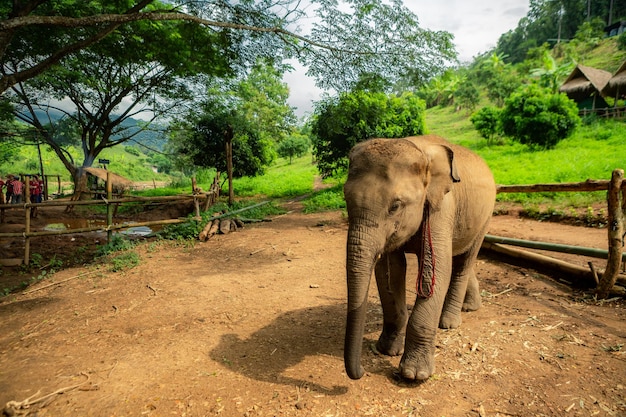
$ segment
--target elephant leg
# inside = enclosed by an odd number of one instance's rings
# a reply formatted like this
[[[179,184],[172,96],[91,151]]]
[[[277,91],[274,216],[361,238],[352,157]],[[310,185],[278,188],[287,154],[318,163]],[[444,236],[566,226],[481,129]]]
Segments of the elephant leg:
[[[481,299],[479,285],[474,269],[477,256],[481,246],[482,238],[476,240],[466,253],[453,257],[453,268],[451,282],[442,311],[439,327],[446,329],[457,328],[461,323],[461,311],[474,311],[479,309],[481,305]]]
[[[480,293],[480,287],[474,269],[472,269],[468,282],[467,288],[464,301],[462,308],[462,311],[476,311],[481,307],[482,303],[482,299]]]
[[[418,297],[408,322],[406,332],[405,351],[400,363],[400,372],[404,378],[409,379],[425,380],[433,374],[435,369],[435,337],[445,297],[449,287],[452,267],[451,256],[451,242],[442,242],[447,239],[443,237],[439,246],[435,272],[436,279],[432,296],[428,298]],[[451,236],[448,230],[443,236]]]
[[[382,353],[392,356],[401,355],[404,345],[404,334],[408,316],[406,304],[406,290],[405,286],[406,276],[406,258],[404,252],[399,251],[385,254],[384,254],[375,266],[375,275],[383,312],[383,329],[376,346],[377,350]]]

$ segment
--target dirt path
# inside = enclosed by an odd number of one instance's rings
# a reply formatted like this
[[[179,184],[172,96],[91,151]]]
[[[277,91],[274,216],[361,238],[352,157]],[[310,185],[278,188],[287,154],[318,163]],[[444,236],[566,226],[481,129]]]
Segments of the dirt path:
[[[378,356],[369,347],[379,336],[382,319],[376,292],[371,286],[363,362],[367,374],[359,381],[348,380],[342,365],[345,304],[344,264],[346,224],[339,212],[303,215],[297,211],[191,247],[154,242],[140,246],[141,265],[122,274],[86,267],[66,269],[29,289],[88,273],[83,277],[27,294],[15,294],[0,301],[0,407],[12,400],[34,399],[65,387],[74,387],[28,409],[40,416],[427,416],[626,416],[625,308],[622,299],[600,304],[591,297],[532,270],[508,264],[482,255],[477,270],[483,291],[483,309],[465,314],[460,329],[437,332],[437,373],[422,385],[400,381],[394,373],[400,359]],[[534,222],[507,216],[496,216],[490,233],[606,248],[606,229],[601,230]],[[585,265],[587,260],[574,257],[570,260]],[[408,292],[414,294],[413,283],[408,280]],[[410,274],[415,273],[415,264],[410,262]]]

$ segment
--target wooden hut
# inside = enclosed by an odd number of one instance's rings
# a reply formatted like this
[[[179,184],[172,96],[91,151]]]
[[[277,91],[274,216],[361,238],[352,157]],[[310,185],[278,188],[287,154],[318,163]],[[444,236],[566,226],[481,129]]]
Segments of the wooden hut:
[[[626,62],[625,60],[615,73],[609,80],[603,89],[602,94],[606,97],[611,97],[615,99],[617,106],[617,100],[626,99]]]
[[[609,107],[602,95],[602,91],[611,78],[611,74],[607,71],[597,69],[578,64],[560,88],[559,91],[563,92],[571,99],[577,102],[579,109],[590,109],[592,110]]]

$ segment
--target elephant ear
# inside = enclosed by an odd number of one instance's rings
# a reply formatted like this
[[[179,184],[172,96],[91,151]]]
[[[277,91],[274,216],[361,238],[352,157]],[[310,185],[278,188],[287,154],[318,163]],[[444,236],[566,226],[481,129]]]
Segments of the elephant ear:
[[[454,159],[454,153],[452,149],[445,145],[433,145],[424,150],[430,161],[430,171],[431,179],[427,189],[426,198],[429,203],[431,208],[436,211],[440,208],[442,200],[447,193],[451,191],[453,183],[461,181],[457,171]]]

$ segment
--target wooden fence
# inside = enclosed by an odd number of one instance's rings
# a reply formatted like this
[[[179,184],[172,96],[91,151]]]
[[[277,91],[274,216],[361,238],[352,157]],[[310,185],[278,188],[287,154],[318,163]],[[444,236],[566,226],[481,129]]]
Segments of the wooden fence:
[[[567,273],[571,276],[582,278],[596,284],[598,297],[606,298],[613,289],[616,282],[626,283],[626,278],[620,276],[620,267],[626,258],[626,253],[622,253],[624,245],[624,212],[626,208],[626,183],[623,169],[615,169],[612,173],[611,180],[601,181],[590,180],[580,183],[517,185],[499,185],[497,191],[499,193],[564,192],[597,191],[607,190],[608,220],[608,251],[591,248],[584,248],[566,245],[559,245],[505,238],[489,235],[485,237],[483,247],[510,256],[519,257],[531,262],[540,263]],[[597,271],[590,261],[589,270],[549,257],[525,251],[508,248],[504,245],[520,246],[553,251],[579,254],[607,259],[607,265],[605,271]]]
[[[584,117],[589,115],[594,114],[600,117],[609,118],[622,118],[626,117],[626,109],[625,105],[620,107],[601,108],[589,109],[579,109],[579,116]]]
[[[167,219],[152,221],[117,224],[113,223],[113,214],[120,204],[129,203],[164,203],[162,202],[193,200],[194,204],[196,217],[200,217],[200,205],[202,201],[204,212],[218,201],[220,189],[218,172],[208,192],[203,192],[196,186],[195,179],[192,180],[192,194],[187,195],[152,197],[135,197],[113,198],[112,181],[108,177],[106,184],[106,198],[98,200],[84,200],[80,201],[57,200],[45,201],[41,203],[31,203],[29,193],[25,193],[26,203],[22,204],[0,204],[0,209],[3,213],[7,209],[24,209],[25,219],[25,232],[0,233],[0,238],[8,238],[21,237],[25,239],[23,260],[18,258],[18,263],[28,265],[30,261],[30,239],[35,237],[103,231],[107,231],[107,242],[111,240],[113,231],[136,227],[176,224],[187,221],[187,219]],[[63,206],[70,208],[82,205],[106,205],[107,212],[105,225],[82,228],[75,228],[62,230],[44,231],[31,231],[31,213],[33,209],[58,206]],[[29,190],[29,178],[25,177],[25,190]],[[8,262],[13,264],[16,262]]]

